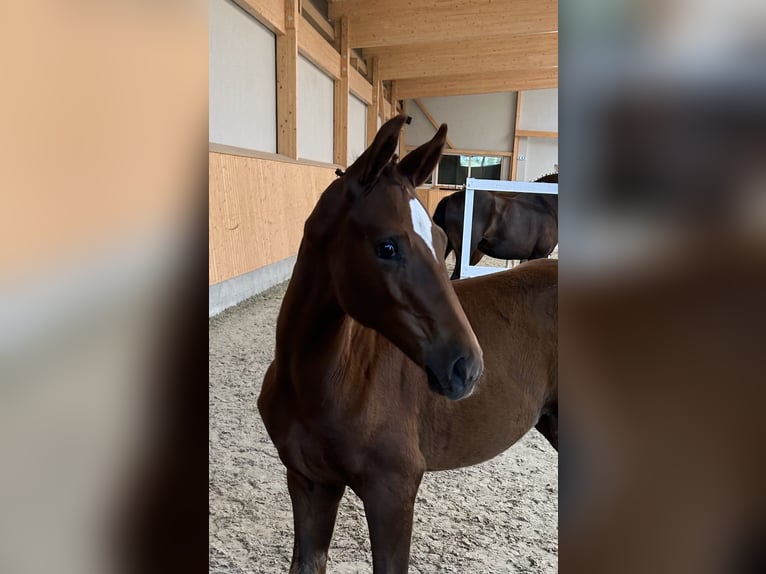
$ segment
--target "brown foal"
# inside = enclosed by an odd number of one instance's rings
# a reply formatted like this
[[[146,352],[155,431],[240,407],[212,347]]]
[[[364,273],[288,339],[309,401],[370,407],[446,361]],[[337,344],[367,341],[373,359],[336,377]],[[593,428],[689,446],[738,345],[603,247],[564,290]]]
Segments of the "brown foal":
[[[504,451],[534,426],[557,446],[557,263],[549,260],[530,262],[510,271],[451,284],[442,259],[447,237],[430,219],[413,190],[427,178],[439,160],[447,136],[444,124],[432,139],[397,162],[394,153],[405,117],[397,116],[383,125],[370,147],[323,194],[306,224],[294,272],[279,313],[275,359],[266,373],[258,403],[259,412],[287,470],[287,480],[293,508],[295,534],[291,573],[324,573],[339,502],[347,485],[362,499],[370,532],[374,573],[407,573],[415,497],[424,472],[478,464]]]

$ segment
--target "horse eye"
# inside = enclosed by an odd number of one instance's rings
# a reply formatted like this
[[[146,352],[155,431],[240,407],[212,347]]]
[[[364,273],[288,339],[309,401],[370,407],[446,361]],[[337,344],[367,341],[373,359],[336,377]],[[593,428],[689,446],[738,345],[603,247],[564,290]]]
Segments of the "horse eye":
[[[395,244],[391,241],[386,241],[379,243],[376,247],[376,254],[379,258],[384,259],[392,259],[397,256],[397,249]]]

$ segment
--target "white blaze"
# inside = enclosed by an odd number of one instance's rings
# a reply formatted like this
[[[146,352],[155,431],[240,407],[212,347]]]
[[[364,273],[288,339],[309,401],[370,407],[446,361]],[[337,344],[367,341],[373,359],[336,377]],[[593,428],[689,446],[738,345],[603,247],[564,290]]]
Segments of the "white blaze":
[[[418,199],[412,197],[409,202],[413,227],[417,235],[421,237],[434,256],[438,260],[433,246],[432,237],[432,222],[426,211]]]

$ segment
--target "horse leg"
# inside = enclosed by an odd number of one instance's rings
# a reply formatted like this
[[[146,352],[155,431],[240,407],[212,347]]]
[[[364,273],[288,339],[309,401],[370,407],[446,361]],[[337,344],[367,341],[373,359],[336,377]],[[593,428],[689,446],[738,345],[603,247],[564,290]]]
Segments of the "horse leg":
[[[294,522],[294,546],[290,574],[325,574],[329,547],[336,519],[339,504],[345,490],[344,486],[326,486],[315,483],[295,472],[288,470],[287,475],[289,493],[292,501]]]
[[[483,253],[478,249],[478,245],[482,237],[483,232],[482,228],[477,230],[475,226],[472,230],[471,247],[471,251],[469,261],[469,265],[475,265],[483,258]],[[454,270],[451,279],[454,280],[459,278],[460,267],[462,259],[462,235],[459,240],[456,240],[454,246],[456,257],[456,261]]]
[[[455,265],[450,279],[453,280],[459,279],[459,275],[460,271],[462,256],[462,239],[451,238],[451,243],[452,243],[455,255]]]
[[[545,405],[542,410],[540,417],[535,427],[549,442],[558,452],[558,416],[557,401]]]
[[[361,496],[363,501],[370,535],[373,561],[373,574],[406,574],[408,569],[415,499],[423,473],[415,477],[403,475],[377,477],[368,484]]]

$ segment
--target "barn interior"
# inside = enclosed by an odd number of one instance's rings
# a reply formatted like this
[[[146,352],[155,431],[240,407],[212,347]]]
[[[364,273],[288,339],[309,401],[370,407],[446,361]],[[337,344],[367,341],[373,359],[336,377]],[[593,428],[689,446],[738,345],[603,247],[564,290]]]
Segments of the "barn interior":
[[[430,139],[441,122],[449,125],[448,141],[440,164],[418,194],[431,214],[440,199],[464,184],[466,177],[527,181],[558,170],[558,3],[554,0],[367,1],[363,0],[210,0],[209,129],[209,315],[213,315],[289,278],[307,217],[325,187],[368,146],[382,122],[401,112],[413,118],[401,135],[399,155]]]

